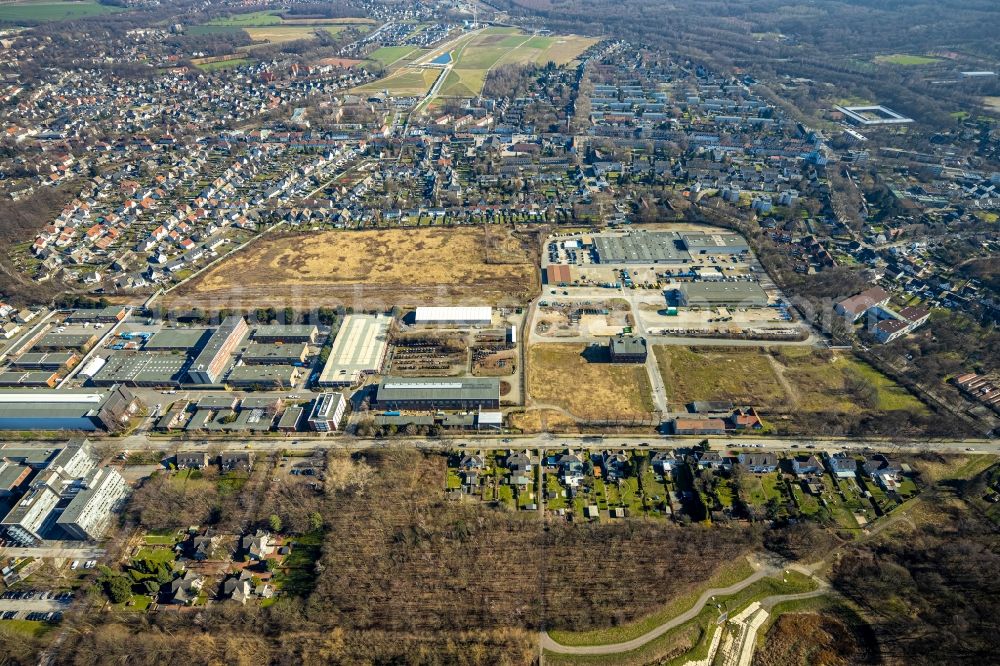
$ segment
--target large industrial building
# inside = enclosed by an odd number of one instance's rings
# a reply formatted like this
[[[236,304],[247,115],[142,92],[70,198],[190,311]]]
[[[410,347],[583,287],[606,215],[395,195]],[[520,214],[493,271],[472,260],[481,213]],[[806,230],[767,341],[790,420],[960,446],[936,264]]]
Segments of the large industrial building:
[[[226,383],[234,387],[251,388],[259,387],[264,388],[293,388],[298,381],[301,369],[291,365],[240,365],[233,368],[226,379]]]
[[[377,385],[375,403],[379,408],[393,410],[405,409],[422,410],[451,409],[462,409],[466,410],[499,408],[500,399],[500,380],[495,378],[417,378],[386,377]]]
[[[691,256],[684,247],[680,233],[669,231],[654,231],[633,233],[612,236],[600,235],[594,237],[594,245],[598,262],[602,264],[683,264],[691,261]]]
[[[487,306],[476,306],[472,307],[417,307],[415,312],[414,321],[417,325],[454,325],[489,326],[492,322],[492,308]]]
[[[337,430],[346,408],[346,400],[341,393],[323,393],[314,402],[308,418],[309,426],[314,430],[320,432],[327,432]]]
[[[304,362],[307,355],[307,344],[302,342],[278,343],[260,343],[254,342],[247,346],[240,358],[245,364],[286,364],[291,365]]]
[[[83,309],[75,310],[63,320],[67,323],[89,323],[93,322],[108,323],[115,323],[123,320],[129,312],[125,306],[115,305],[110,305],[106,307],[94,309]]]
[[[126,388],[119,385],[106,389],[65,389],[57,391],[25,389],[0,389],[0,430],[75,430],[86,431],[103,430],[114,432],[123,429],[127,424],[129,418],[137,413],[140,405],[138,398]]]
[[[684,246],[691,255],[738,255],[749,251],[749,245],[743,237],[737,234],[729,233],[708,233],[686,232],[681,234]]]
[[[192,363],[188,372],[189,380],[195,384],[216,384],[232,359],[233,352],[246,335],[249,329],[244,319],[238,316],[228,316],[213,333]]]
[[[251,337],[255,342],[264,344],[283,343],[316,343],[319,333],[318,328],[314,325],[260,325],[255,328]]]
[[[118,510],[129,494],[130,488],[122,476],[110,466],[91,470],[74,488],[76,493],[56,520],[56,524],[72,537],[82,540],[96,540],[102,537],[110,523],[113,512]]]
[[[768,303],[768,297],[764,290],[757,282],[747,281],[709,281],[705,282],[694,282],[682,284],[675,292],[678,304],[687,307],[766,307]]]
[[[105,358],[105,362],[89,381],[95,386],[109,386],[119,384],[132,387],[178,387],[184,378],[187,365],[187,356],[118,351]]]
[[[359,382],[365,374],[378,374],[382,370],[388,346],[388,334],[391,318],[377,315],[348,315],[344,320],[337,334],[327,361],[318,380],[318,385],[326,387],[351,386]]]

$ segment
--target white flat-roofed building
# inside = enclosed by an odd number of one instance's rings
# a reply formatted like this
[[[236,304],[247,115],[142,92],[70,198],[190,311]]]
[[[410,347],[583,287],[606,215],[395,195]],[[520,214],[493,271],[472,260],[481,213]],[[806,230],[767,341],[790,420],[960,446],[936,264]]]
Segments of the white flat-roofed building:
[[[388,346],[388,334],[391,318],[378,315],[348,315],[344,320],[333,343],[328,359],[320,375],[318,385],[326,387],[351,386],[359,382],[364,375],[380,373],[382,369]]]
[[[487,306],[475,306],[471,307],[420,307],[416,309],[414,321],[419,325],[424,324],[489,326],[492,322],[492,308]]]
[[[91,470],[81,482],[78,491],[57,519],[56,524],[74,538],[82,540],[98,540],[103,536],[109,525],[113,514],[129,495],[129,486],[122,476],[112,467],[104,467]]]
[[[337,429],[346,409],[346,400],[341,393],[324,393],[317,397],[308,418],[309,426],[314,430],[320,432],[329,432]]]
[[[48,485],[43,483],[36,483],[17,503],[0,522],[0,527],[4,528],[8,538],[22,545],[32,545],[43,539],[43,533],[51,523],[49,519],[60,500],[60,494]]]

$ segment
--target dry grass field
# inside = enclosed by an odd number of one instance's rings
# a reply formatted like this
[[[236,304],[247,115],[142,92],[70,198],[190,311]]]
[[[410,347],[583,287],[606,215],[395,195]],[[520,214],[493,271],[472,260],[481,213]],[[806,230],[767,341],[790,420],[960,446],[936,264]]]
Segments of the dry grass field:
[[[532,247],[507,231],[488,228],[429,228],[370,231],[336,231],[269,235],[167,295],[163,303],[172,310],[262,307],[290,307],[302,310],[342,306],[363,310],[388,309],[394,306],[499,304],[522,304],[538,292],[538,279]]]
[[[878,412],[901,411],[924,415],[928,411],[914,396],[872,367],[847,354],[836,354],[798,347],[785,347],[769,349],[712,347],[656,346],[654,350],[672,408],[679,409],[693,401],[728,400],[738,404],[754,405],[766,414],[821,413],[860,414]]]
[[[590,362],[582,355],[587,346],[580,344],[543,343],[534,345],[530,351],[528,374],[529,394],[537,404],[560,406],[581,419],[602,420],[647,416],[654,409],[648,377],[642,365],[616,365],[605,362]]]
[[[295,24],[297,25],[281,25],[243,28],[255,43],[260,42],[276,44],[305,39],[315,39],[317,30],[323,30],[333,35],[337,34],[343,30],[342,26],[333,25],[320,27],[309,25]]]

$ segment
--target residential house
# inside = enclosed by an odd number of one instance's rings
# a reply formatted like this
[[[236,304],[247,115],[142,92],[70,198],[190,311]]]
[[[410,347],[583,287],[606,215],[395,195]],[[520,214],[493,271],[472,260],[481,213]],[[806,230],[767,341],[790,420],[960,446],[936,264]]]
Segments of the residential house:
[[[275,550],[269,533],[263,530],[258,530],[253,534],[246,534],[241,540],[241,550],[246,553],[247,557],[253,560],[263,560]]]
[[[677,457],[673,452],[667,451],[657,451],[652,455],[651,463],[654,471],[666,477],[672,474],[673,470],[682,465],[683,465],[683,460]]]
[[[884,491],[895,491],[898,487],[903,469],[899,463],[891,460],[883,454],[876,454],[866,459],[862,466],[864,473],[881,487]]]
[[[807,456],[797,456],[792,462],[792,468],[794,473],[798,476],[804,476],[822,473],[823,466],[819,459],[813,455]]]
[[[832,475],[838,478],[855,478],[857,467],[857,461],[849,455],[843,452],[838,452],[832,455],[826,454],[826,465]]]
[[[601,454],[601,466],[605,481],[613,482],[627,475],[629,470],[629,458],[627,453],[623,449],[617,452],[605,451]]]
[[[567,450],[567,452],[559,457],[556,462],[559,472],[559,478],[564,485],[571,487],[577,487],[584,478],[584,462],[581,455],[573,452],[572,450]]]
[[[184,451],[178,451],[175,457],[175,465],[177,469],[184,469],[188,468],[195,469],[201,469],[205,467],[209,464],[209,458],[207,452],[203,451],[186,450]]]
[[[190,605],[195,602],[204,584],[204,578],[192,571],[186,571],[183,575],[171,581],[169,588],[169,603],[181,605]]]
[[[255,457],[253,451],[225,451],[220,456],[220,466],[223,471],[241,470],[250,472],[253,467]]]
[[[721,470],[728,470],[732,469],[732,462],[731,458],[724,456],[717,451],[706,451],[698,458],[698,467],[702,469]]]
[[[763,428],[763,424],[754,407],[740,407],[735,409],[728,419],[730,428],[736,430],[759,430]]]
[[[768,474],[774,472],[778,469],[778,461],[777,457],[774,453],[766,452],[760,453],[743,453],[738,456],[739,463],[750,472],[756,474]]]

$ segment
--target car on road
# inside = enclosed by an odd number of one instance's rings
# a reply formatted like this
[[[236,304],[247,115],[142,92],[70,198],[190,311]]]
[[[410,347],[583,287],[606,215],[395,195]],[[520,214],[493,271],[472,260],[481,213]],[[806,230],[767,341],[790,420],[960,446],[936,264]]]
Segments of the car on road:
[[[80,564],[79,560],[74,560],[71,564],[70,568],[75,571],[79,568]]]
[[[966,447],[966,449],[965,450],[969,452],[973,452],[977,450],[973,447]]]

